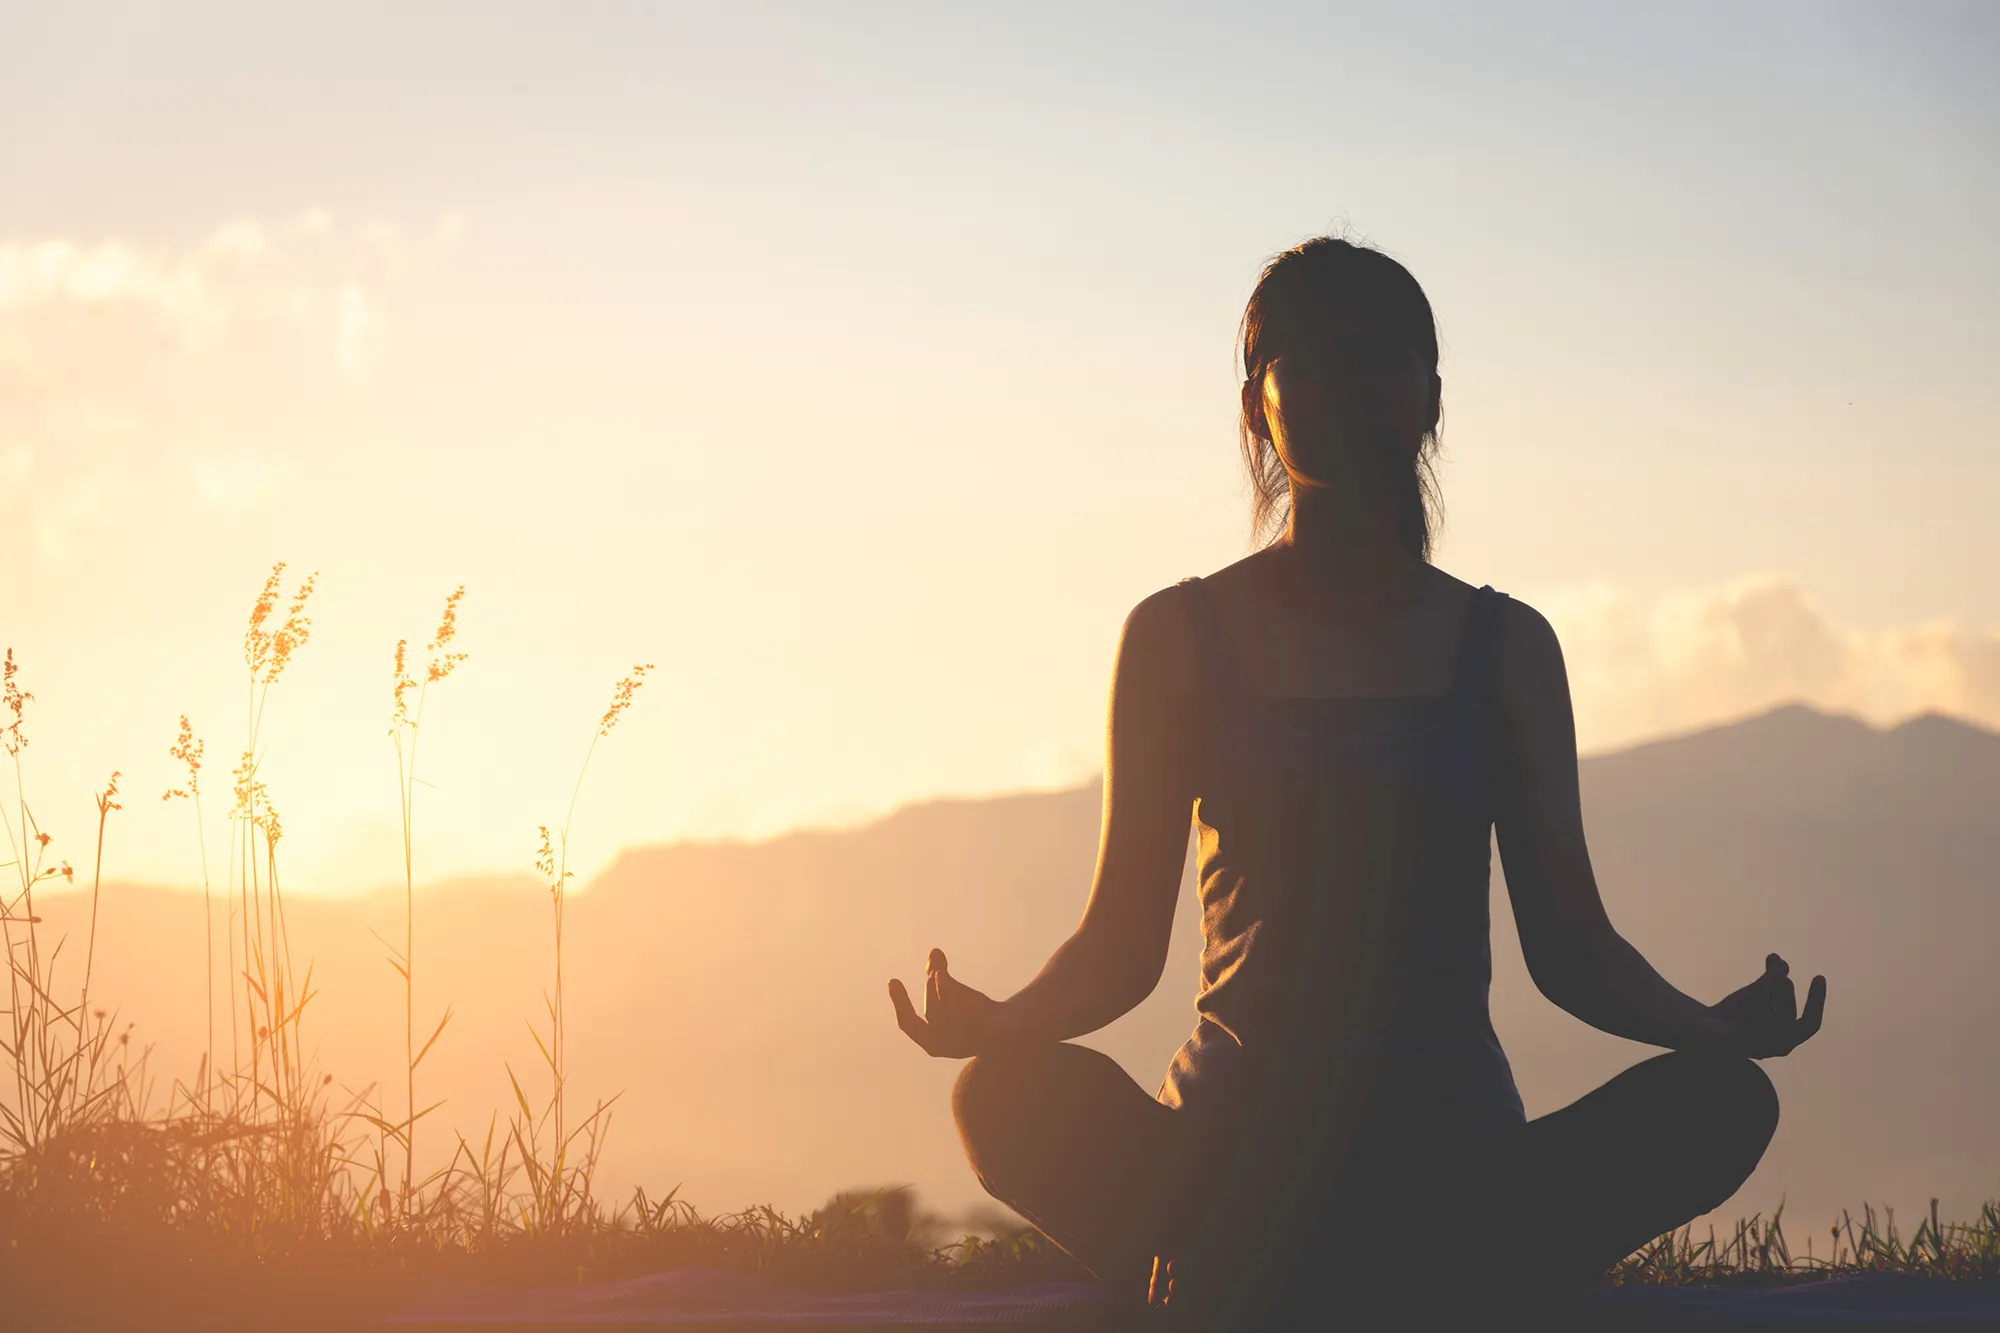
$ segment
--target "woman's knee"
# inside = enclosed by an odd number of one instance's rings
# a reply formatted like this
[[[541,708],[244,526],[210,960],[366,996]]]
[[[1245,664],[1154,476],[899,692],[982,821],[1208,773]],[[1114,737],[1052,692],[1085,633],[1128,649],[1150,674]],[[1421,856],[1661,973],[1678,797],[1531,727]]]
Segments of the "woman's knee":
[[[1729,1097],[1736,1110],[1736,1121],[1743,1136],[1752,1168],[1771,1142],[1780,1119],[1780,1101],[1773,1082],[1761,1066],[1746,1058],[1739,1058],[1731,1062],[1728,1076]]]
[[[1108,1056],[1081,1046],[1053,1043],[996,1052],[973,1058],[962,1067],[953,1087],[952,1110],[961,1141],[977,1172],[1005,1171],[1015,1155],[1047,1151],[1052,1141],[1080,1128],[1071,1122],[1096,1119],[1092,1109],[1117,1103],[1118,1084],[1130,1084],[1129,1078]]]
[[[969,1138],[975,1131],[983,1131],[996,1117],[1000,1100],[1004,1097],[1006,1078],[1000,1062],[989,1056],[979,1056],[966,1061],[954,1082],[951,1101],[954,1120],[962,1136]]]
[[[961,1068],[952,1091],[952,1113],[964,1147],[976,1163],[1005,1152],[1005,1145],[1021,1138],[1029,1109],[1040,1099],[1037,1094],[1047,1082],[1047,1058],[1044,1052],[1011,1051],[973,1057]]]
[[[1700,1095],[1729,1136],[1750,1151],[1753,1161],[1760,1156],[1774,1135],[1779,1118],[1779,1099],[1772,1081],[1760,1065],[1746,1057],[1700,1056]]]
[[[1008,1197],[1024,1172],[1032,1176],[1033,1146],[1039,1138],[1033,1123],[1036,1108],[1047,1106],[1050,1074],[1046,1052],[1011,1051],[974,1057],[966,1062],[955,1081],[952,1094],[953,1117],[967,1161],[985,1188],[996,1196]]]
[[[1683,1053],[1674,1057],[1680,1068],[1685,1110],[1685,1128],[1696,1132],[1703,1157],[1716,1175],[1710,1193],[1720,1192],[1716,1204],[1735,1192],[1755,1168],[1775,1134],[1780,1112],[1779,1099],[1770,1077],[1756,1062],[1744,1057]]]
[[[1770,1078],[1757,1063],[1745,1057],[1682,1051],[1659,1056],[1627,1071],[1640,1080],[1628,1089],[1653,1108],[1651,1114],[1664,1120],[1662,1127],[1682,1131],[1698,1127],[1720,1130],[1732,1138],[1755,1142],[1759,1150],[1768,1142],[1778,1122],[1779,1102]]]

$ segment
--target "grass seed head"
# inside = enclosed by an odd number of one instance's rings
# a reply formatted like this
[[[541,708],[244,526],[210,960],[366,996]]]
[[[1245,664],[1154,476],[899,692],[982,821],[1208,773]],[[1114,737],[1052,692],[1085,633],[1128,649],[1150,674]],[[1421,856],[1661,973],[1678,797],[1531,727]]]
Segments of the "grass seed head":
[[[435,683],[448,677],[467,657],[466,653],[447,650],[455,636],[457,607],[465,592],[462,584],[447,597],[438,626],[426,647],[427,661],[422,682],[415,678],[408,667],[409,648],[407,640],[398,640],[394,663],[394,701],[393,726],[414,725],[408,701],[408,695],[422,684]]]
[[[204,746],[203,742],[194,737],[188,717],[184,713],[180,718],[180,732],[177,740],[170,749],[169,756],[185,765],[188,775],[186,788],[173,788],[163,793],[161,800],[197,797],[199,793],[199,774]]]
[[[269,650],[269,635],[263,627],[273,610],[280,592],[280,582],[285,565],[283,561],[275,563],[252,609],[245,639],[245,661],[254,673],[261,669]]]
[[[444,650],[455,635],[457,605],[464,595],[465,587],[461,585],[448,596],[442,612],[439,624],[432,641],[427,645],[428,651],[434,655]]]
[[[446,678],[466,657],[467,653],[447,650],[455,635],[457,607],[465,592],[462,584],[448,596],[434,637],[427,646],[428,657],[427,680],[435,682]]]
[[[636,665],[630,673],[616,684],[612,700],[600,723],[599,734],[606,737],[622,715],[630,706],[637,689],[641,686],[647,673],[655,668],[653,663]]]
[[[246,749],[233,773],[233,789],[235,804],[232,813],[235,817],[250,818],[254,812],[255,798],[261,785],[254,781],[255,764],[252,752]]]
[[[17,756],[29,741],[22,730],[25,705],[35,696],[20,689],[16,678],[18,671],[12,648],[8,647],[4,660],[4,666],[0,666],[0,699],[13,719],[0,732],[4,737],[2,743],[8,754]]]
[[[314,589],[317,576],[315,572],[306,578],[296,591],[288,607],[286,620],[271,640],[271,659],[264,678],[266,684],[275,682],[294,652],[305,644],[310,634],[310,618],[304,614],[304,607]]]
[[[281,580],[286,562],[278,562],[273,567],[253,607],[245,637],[245,661],[255,679],[266,686],[276,682],[292,656],[309,639],[311,622],[304,609],[314,589],[317,575],[308,575],[295,591],[287,608],[285,621],[275,630],[266,629],[266,624],[273,614],[281,591]]]
[[[406,665],[408,640],[398,639],[394,655],[394,679],[393,694],[394,702],[392,725],[403,725],[409,721],[408,701],[407,697],[410,691],[415,689],[417,684],[408,674]]]

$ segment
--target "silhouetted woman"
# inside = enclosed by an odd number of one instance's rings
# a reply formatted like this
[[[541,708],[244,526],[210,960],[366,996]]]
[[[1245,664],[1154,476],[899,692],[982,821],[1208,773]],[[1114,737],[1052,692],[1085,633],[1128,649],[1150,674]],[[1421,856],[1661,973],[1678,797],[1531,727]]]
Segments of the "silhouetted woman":
[[[1784,962],[1714,1006],[1671,986],[1607,920],[1586,852],[1567,676],[1555,632],[1533,608],[1430,565],[1431,471],[1440,407],[1437,337],[1429,302],[1408,270],[1376,250],[1324,237],[1277,256],[1263,271],[1242,321],[1241,436],[1260,530],[1281,534],[1244,560],[1147,597],[1126,619],[1113,677],[1100,856],[1083,920],[1026,988],[999,1002],[959,982],[931,952],[921,1017],[900,982],[889,983],[900,1027],[931,1055],[969,1058],[953,1093],[961,1141],[982,1183],[1120,1292],[1152,1294],[1215,1328],[1255,1328],[1272,1315],[1373,1296],[1415,1301],[1448,1286],[1547,1293],[1588,1283],[1637,1246],[1724,1202],[1750,1174],[1776,1128],[1777,1096],[1753,1059],[1785,1054],[1819,1028],[1826,987],[1816,976],[1801,1014]],[[1496,830],[1527,968],[1548,999],[1597,1029],[1667,1049],[1556,1113],[1528,1121],[1489,1017],[1489,830]],[[1192,810],[1198,841],[1203,950],[1195,1027],[1153,1098],[1104,1055],[1067,1042],[1108,1024],[1146,999],[1163,974]]]

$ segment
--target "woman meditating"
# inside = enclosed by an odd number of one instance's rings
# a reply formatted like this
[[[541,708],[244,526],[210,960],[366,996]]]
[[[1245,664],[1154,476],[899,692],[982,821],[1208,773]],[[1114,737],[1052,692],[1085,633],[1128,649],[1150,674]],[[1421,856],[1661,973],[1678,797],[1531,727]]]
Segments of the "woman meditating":
[[[967,1058],[952,1103],[965,1150],[982,1184],[1123,1295],[1193,1312],[1204,1327],[1235,1329],[1392,1291],[1400,1302],[1446,1286],[1545,1295],[1588,1284],[1634,1248],[1724,1202],[1751,1173],[1775,1130],[1778,1101],[1756,1059],[1786,1054],[1820,1027],[1826,983],[1815,976],[1801,1012],[1784,961],[1712,1006],[1669,984],[1607,919],[1585,847],[1567,672],[1552,627],[1530,607],[1429,564],[1440,386],[1430,303],[1407,269],[1374,249],[1323,237],[1278,256],[1263,271],[1241,323],[1241,430],[1258,531],[1279,534],[1247,559],[1149,596],[1126,619],[1112,679],[1100,854],[1082,921],[1026,988],[998,1001],[958,980],[937,949],[928,958],[921,1015],[900,981],[888,985],[901,1030],[934,1057]],[[1603,1031],[1666,1049],[1561,1110],[1528,1121],[1489,1016],[1489,830],[1496,832],[1523,954],[1536,986],[1559,1007]],[[1193,812],[1204,942],[1195,1026],[1154,1098],[1105,1055],[1070,1043],[1134,1009],[1161,979]]]

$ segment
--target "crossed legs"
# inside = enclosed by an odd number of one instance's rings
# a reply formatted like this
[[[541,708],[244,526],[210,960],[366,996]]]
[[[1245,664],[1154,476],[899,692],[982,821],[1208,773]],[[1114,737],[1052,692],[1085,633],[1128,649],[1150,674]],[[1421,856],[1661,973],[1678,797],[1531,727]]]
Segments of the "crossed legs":
[[[1276,1140],[1254,1146],[1276,1164],[1253,1177],[1272,1182],[1222,1206],[1232,1217],[1200,1216],[1204,1172],[1215,1172],[1219,1144],[1194,1142],[1186,1117],[1149,1095],[1107,1056],[1065,1043],[978,1058],[965,1065],[954,1088],[953,1111],[967,1156],[983,1186],[1069,1252],[1119,1294],[1143,1292],[1154,1256],[1203,1245],[1199,1236],[1229,1236],[1247,1253],[1272,1253],[1291,1237],[1318,1236],[1336,1252],[1315,1255],[1322,1272],[1344,1246],[1322,1222],[1327,1217],[1356,1218],[1355,1237],[1390,1235],[1407,1222],[1433,1241],[1454,1222],[1481,1229],[1478,1244],[1500,1275],[1538,1289],[1581,1287],[1649,1240],[1725,1202],[1751,1173],[1775,1130],[1779,1106],[1768,1077],[1750,1060],[1672,1052],[1641,1062],[1565,1108],[1488,1138],[1448,1143],[1399,1134],[1351,1155],[1373,1169],[1330,1178],[1303,1149],[1286,1188],[1286,1143]]]

